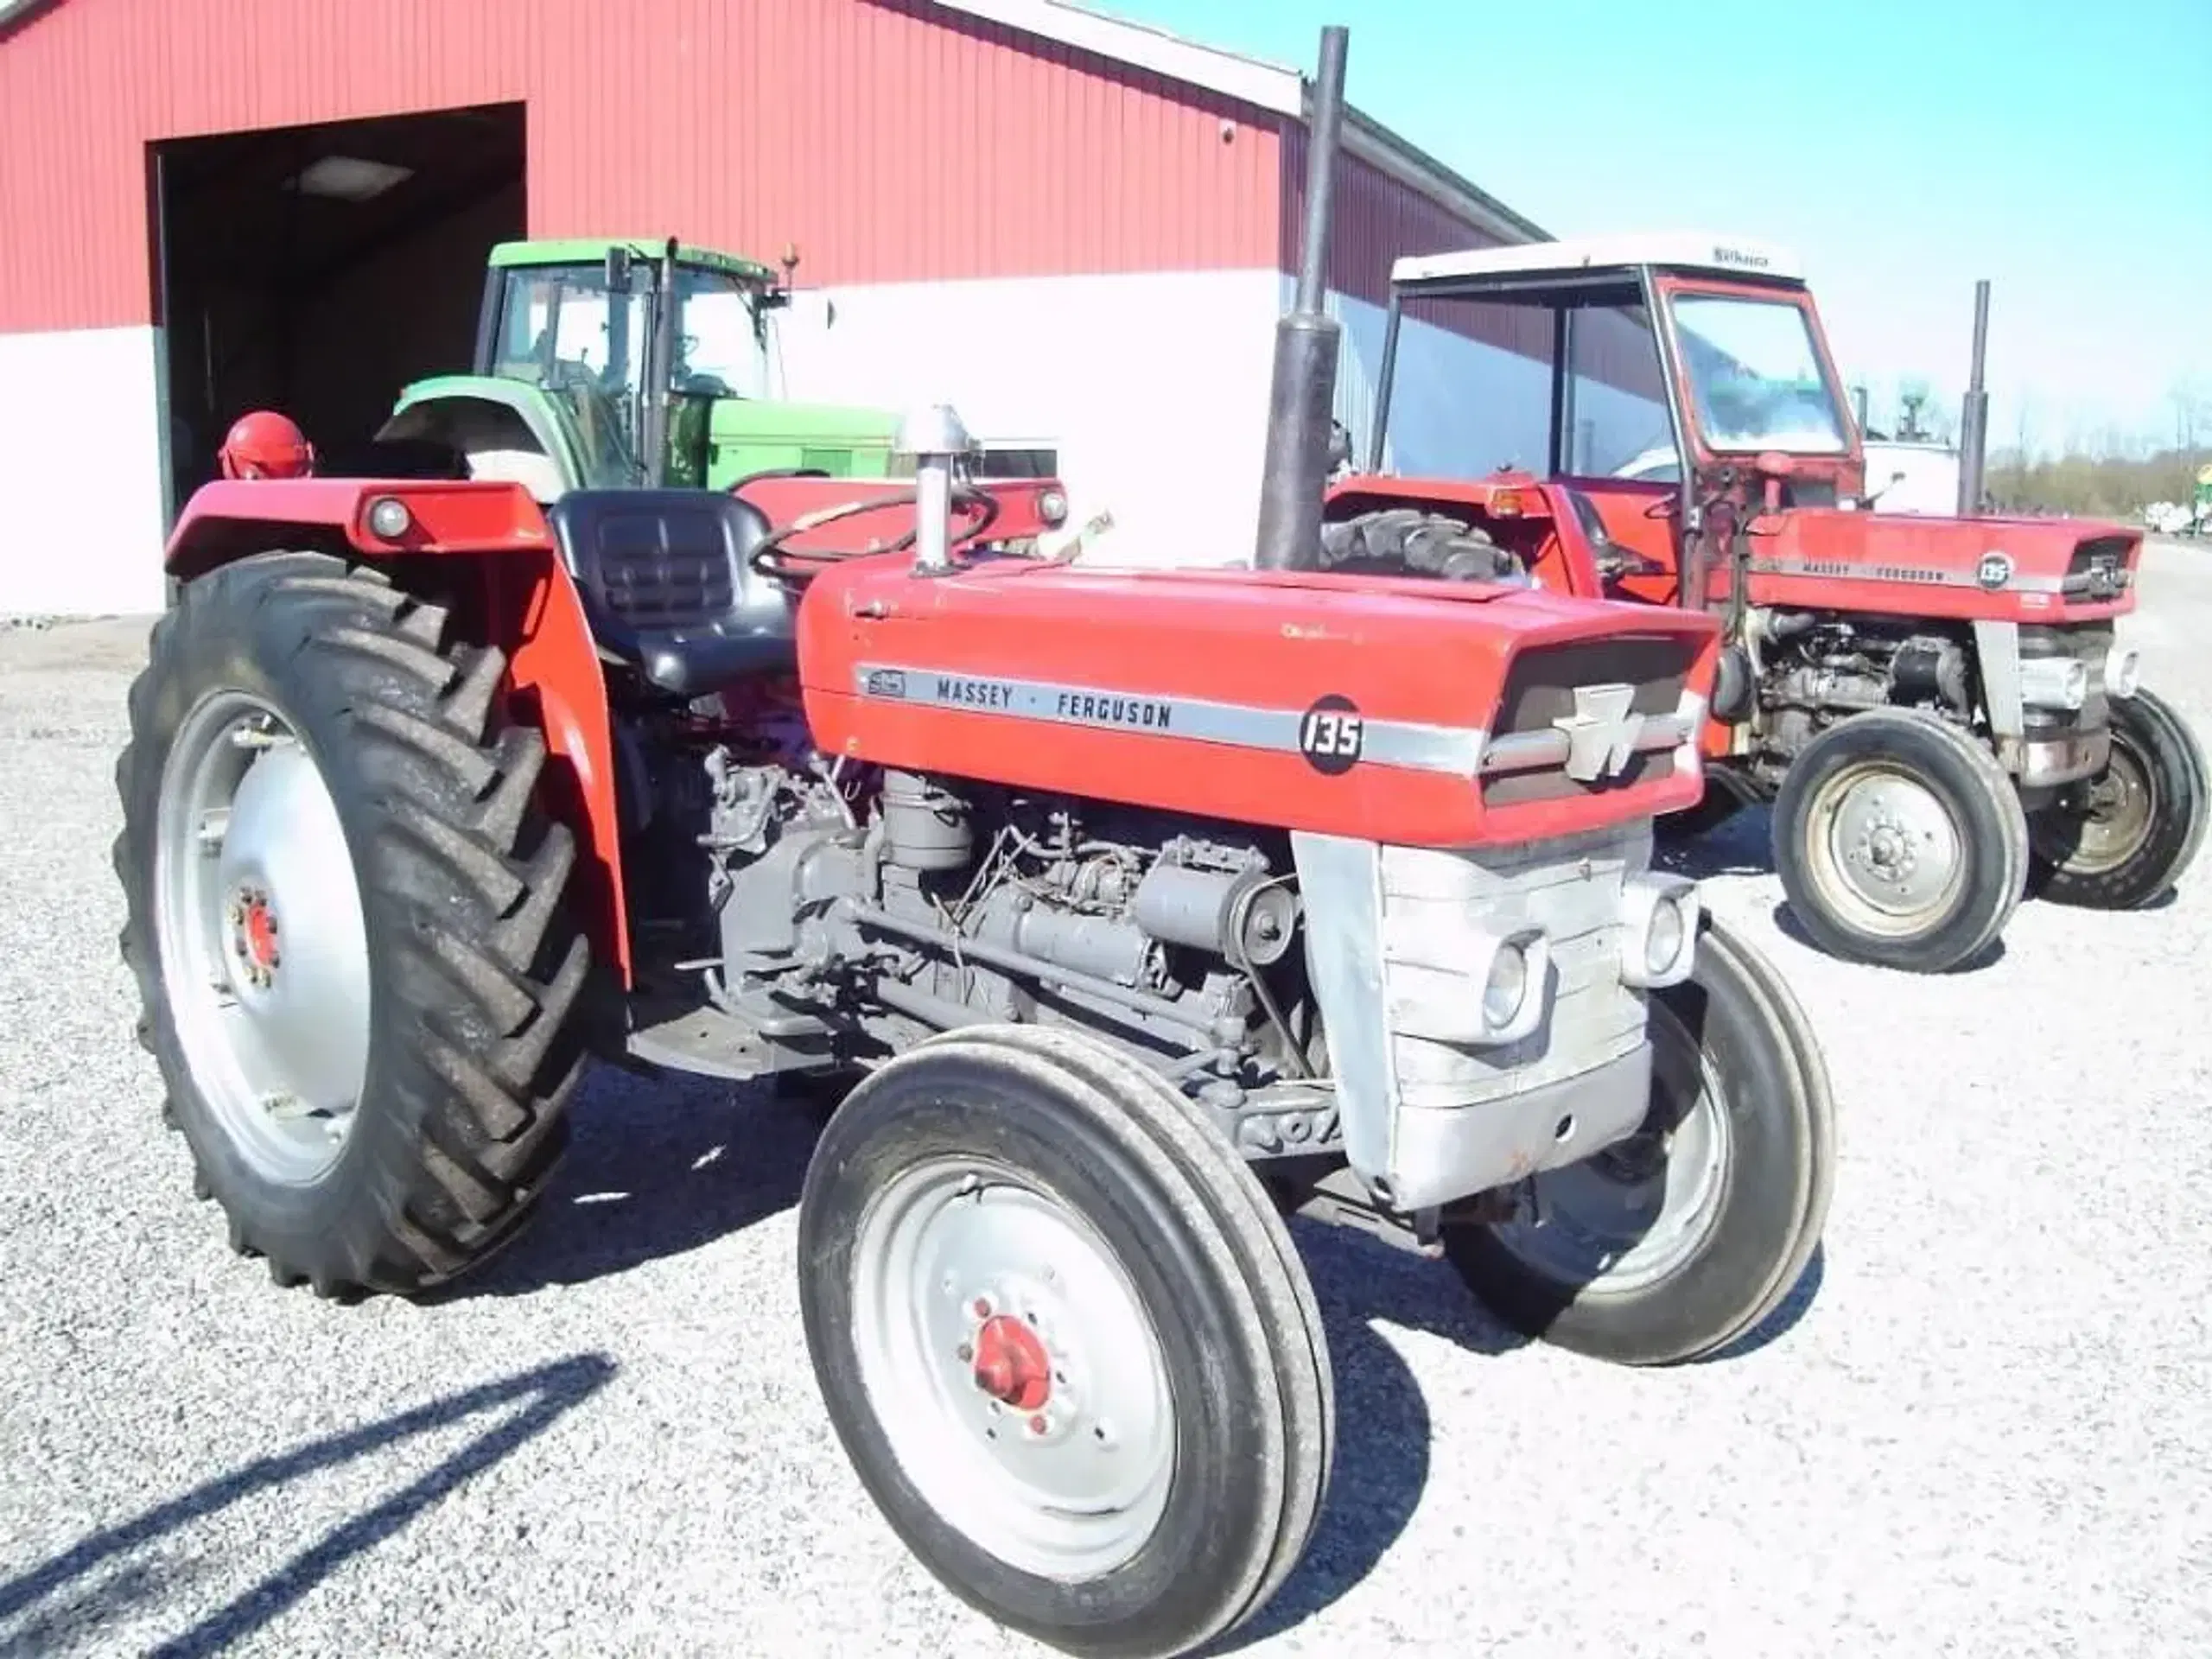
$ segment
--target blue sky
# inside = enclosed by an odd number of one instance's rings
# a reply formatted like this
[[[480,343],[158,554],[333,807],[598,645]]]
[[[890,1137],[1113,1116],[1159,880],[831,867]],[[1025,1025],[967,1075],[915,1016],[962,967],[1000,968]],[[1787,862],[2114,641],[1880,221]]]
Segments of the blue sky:
[[[2095,440],[2104,428],[2174,442],[2177,389],[2194,385],[2199,446],[2212,439],[2212,0],[1864,0],[1851,7],[1742,0],[1559,0],[1512,6],[1478,0],[1089,0],[1097,9],[1311,72],[1324,23],[1350,25],[1347,83],[1351,101],[1556,235],[1681,226],[1780,241],[1802,256],[1846,374],[1870,384],[1878,420],[1899,376],[1923,375],[1953,410],[1966,379],[1974,280],[1993,282],[1988,376],[1993,448],[2015,442],[2024,417],[2037,448]]]

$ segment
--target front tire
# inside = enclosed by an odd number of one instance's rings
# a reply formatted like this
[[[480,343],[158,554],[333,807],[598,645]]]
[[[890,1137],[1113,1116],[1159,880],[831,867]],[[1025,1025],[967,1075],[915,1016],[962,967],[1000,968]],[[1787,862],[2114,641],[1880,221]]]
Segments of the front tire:
[[[948,1033],[886,1063],[854,1090],[830,1121],[808,1170],[798,1219],[801,1299],[808,1346],[834,1427],[870,1497],[908,1548],[955,1594],[1001,1624],[1071,1653],[1133,1658],[1187,1653],[1240,1624],[1267,1601],[1303,1553],[1325,1490],[1332,1429],[1326,1346],[1287,1233],[1241,1160],[1162,1085],[1095,1041],[1066,1034],[980,1028]]]
[[[1651,995],[1652,1109],[1637,1135],[1579,1163],[1534,1177],[1539,1218],[1456,1225],[1446,1232],[1446,1252],[1474,1295],[1521,1333],[1606,1362],[1647,1367],[1707,1357],[1752,1331],[1784,1301],[1802,1276],[1825,1224],[1834,1175],[1834,1105],[1825,1065],[1803,1011],[1765,958],[1709,916],[1704,921],[1691,980]]]
[[[1999,935],[2024,892],[2029,852],[2027,825],[2016,788],[1986,747],[1969,734],[1921,709],[1879,709],[1851,715],[1817,734],[1790,764],[1777,793],[1771,822],[1775,864],[1795,918],[1817,947],[1832,956],[1915,973],[1944,972],[1978,956]]]
[[[2195,859],[2206,833],[2208,786],[2206,758],[2190,728],[2169,702],[2140,688],[2133,696],[2109,702],[2113,757],[2102,775],[2069,788],[2061,800],[2030,817],[2036,896],[2073,906],[2111,910],[2139,909],[2167,893]]]
[[[157,1059],[168,1095],[163,1112],[190,1148],[198,1192],[222,1207],[235,1250],[266,1258],[272,1280],[332,1296],[421,1292],[459,1276],[514,1236],[535,1208],[566,1147],[566,1106],[587,1060],[577,1020],[589,969],[588,947],[565,903],[575,848],[531,798],[546,751],[540,734],[498,719],[503,654],[448,641],[448,617],[362,568],[317,553],[257,555],[188,583],[153,630],[149,663],[129,695],[130,739],[117,768],[124,823],[114,854],[129,916],[120,944],[142,995],[141,1038]]]

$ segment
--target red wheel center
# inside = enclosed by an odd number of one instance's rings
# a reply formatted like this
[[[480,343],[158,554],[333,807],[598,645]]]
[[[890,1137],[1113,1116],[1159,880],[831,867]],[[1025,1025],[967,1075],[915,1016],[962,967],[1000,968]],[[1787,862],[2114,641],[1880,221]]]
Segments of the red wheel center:
[[[265,900],[257,897],[244,903],[240,934],[246,957],[253,965],[265,970],[273,969],[278,962],[277,930],[274,916]]]
[[[973,1375],[976,1387],[1009,1407],[1025,1412],[1035,1412],[1049,1400],[1051,1390],[1051,1363],[1039,1338],[1023,1320],[1002,1313],[984,1322],[974,1344]]]

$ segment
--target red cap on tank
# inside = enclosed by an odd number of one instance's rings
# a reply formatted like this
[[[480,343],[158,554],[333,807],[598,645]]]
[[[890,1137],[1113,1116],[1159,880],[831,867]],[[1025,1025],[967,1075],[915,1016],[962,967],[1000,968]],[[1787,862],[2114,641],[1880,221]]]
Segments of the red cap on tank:
[[[312,474],[315,454],[299,427],[287,416],[272,410],[255,410],[242,416],[231,426],[218,455],[224,478],[236,480],[301,478]]]

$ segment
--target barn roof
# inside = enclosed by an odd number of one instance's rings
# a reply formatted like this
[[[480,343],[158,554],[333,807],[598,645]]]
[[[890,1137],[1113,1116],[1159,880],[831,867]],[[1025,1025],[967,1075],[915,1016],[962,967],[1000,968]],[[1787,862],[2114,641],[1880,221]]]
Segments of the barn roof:
[[[1307,119],[1312,83],[1294,67],[1198,42],[1151,24],[1138,22],[1064,0],[931,0],[941,9],[992,22],[1250,104],[1296,120]],[[1509,242],[1548,239],[1548,233],[1440,161],[1346,102],[1342,141],[1345,151],[1434,200],[1459,218]]]

